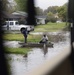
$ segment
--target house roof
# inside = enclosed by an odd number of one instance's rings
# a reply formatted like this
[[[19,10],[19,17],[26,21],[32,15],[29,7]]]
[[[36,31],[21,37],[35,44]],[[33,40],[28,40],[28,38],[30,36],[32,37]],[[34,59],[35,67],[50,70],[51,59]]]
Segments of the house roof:
[[[3,13],[3,16],[1,17],[6,18],[15,18],[16,19],[21,17],[22,16],[24,15],[17,15],[11,14],[5,11],[1,12]]]
[[[14,12],[11,14],[5,11],[3,11],[3,16],[1,17],[6,18],[15,18],[15,19],[19,18],[23,16],[23,17],[27,17],[29,15],[25,12],[20,11]],[[36,16],[37,19],[43,19],[41,18],[46,19],[46,16],[42,16],[44,15],[40,16]]]
[[[22,11],[17,11],[12,13],[13,15],[17,15],[20,16],[18,15],[23,16],[27,16],[27,13]]]

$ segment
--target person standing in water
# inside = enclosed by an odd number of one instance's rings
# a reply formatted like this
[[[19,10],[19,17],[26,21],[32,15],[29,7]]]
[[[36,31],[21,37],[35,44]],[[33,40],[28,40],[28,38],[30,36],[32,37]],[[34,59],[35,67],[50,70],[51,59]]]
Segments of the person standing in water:
[[[28,33],[27,28],[23,28],[25,29],[21,29],[21,33],[23,34],[24,38],[24,43],[27,43],[27,39]]]

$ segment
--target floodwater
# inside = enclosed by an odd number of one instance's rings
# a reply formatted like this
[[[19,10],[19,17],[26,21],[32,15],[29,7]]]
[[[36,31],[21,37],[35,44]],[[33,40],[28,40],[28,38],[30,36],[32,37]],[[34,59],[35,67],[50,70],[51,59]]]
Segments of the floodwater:
[[[17,48],[22,46],[18,43],[21,41],[4,41],[4,46],[12,48]]]
[[[10,70],[11,68],[11,75],[25,75],[25,74],[33,69],[41,64],[46,60],[49,59],[49,60],[56,56],[57,55],[62,51],[64,50],[65,46],[69,46],[70,44],[70,40],[71,39],[67,38],[67,40],[56,43],[54,43],[54,47],[52,48],[42,49],[44,48],[32,48],[32,51],[29,52],[27,57],[24,57],[24,55],[18,54],[6,54],[6,57],[9,61],[9,63],[11,67]],[[16,46],[21,47],[18,45],[18,41],[11,41],[10,43],[12,44],[14,43],[16,44],[12,46],[14,47],[18,47]],[[11,44],[7,44],[9,43],[9,42],[6,44],[9,45]],[[68,35],[66,36],[68,37]]]

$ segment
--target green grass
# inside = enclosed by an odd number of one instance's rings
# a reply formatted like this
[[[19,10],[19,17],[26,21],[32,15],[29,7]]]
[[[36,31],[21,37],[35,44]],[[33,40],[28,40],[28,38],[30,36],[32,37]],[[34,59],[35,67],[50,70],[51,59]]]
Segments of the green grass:
[[[15,41],[24,41],[24,36],[21,34],[4,34],[3,38],[5,39],[3,40]]]
[[[9,41],[17,41],[15,40],[19,41],[22,41],[23,43],[24,39],[23,36],[19,36],[22,34],[5,34],[4,36],[4,40]],[[32,35],[28,35],[27,41],[28,43],[31,42],[39,42],[41,39],[43,35],[34,35],[30,34]],[[54,35],[50,34],[50,36],[48,33],[47,35],[49,39],[49,41],[53,42],[64,39],[64,36],[61,34]],[[17,35],[19,38],[16,37]],[[14,37],[12,37],[13,35]],[[14,38],[15,38],[15,39],[14,40]]]
[[[49,24],[41,25],[37,25],[35,28],[34,32],[52,32],[56,31],[61,30],[66,27],[66,23],[47,23]]]
[[[24,41],[24,38],[22,34],[4,34],[4,40],[11,41]],[[39,42],[42,36],[40,35],[36,35],[38,36],[34,35],[31,34],[27,36],[29,37],[27,38],[28,42]]]
[[[5,47],[5,53],[9,53],[16,54],[26,54],[32,49],[30,48],[11,48]]]

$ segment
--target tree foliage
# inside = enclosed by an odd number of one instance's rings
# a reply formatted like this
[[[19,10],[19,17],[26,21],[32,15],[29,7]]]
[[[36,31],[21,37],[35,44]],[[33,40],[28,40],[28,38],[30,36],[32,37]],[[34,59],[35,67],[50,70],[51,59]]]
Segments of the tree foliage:
[[[47,15],[47,13],[52,12],[53,14],[57,13],[58,6],[49,6],[45,11],[44,9],[44,14]]]
[[[62,21],[66,21],[67,17],[67,7],[68,3],[66,3],[62,6],[50,6],[45,10],[44,11],[44,15],[47,15],[47,19],[51,18],[51,16],[52,15],[48,15],[52,13],[53,15],[54,13],[54,16],[52,16],[54,20],[56,18],[54,17],[57,13],[58,19],[61,19]],[[51,13],[50,13],[50,12],[51,12]]]
[[[12,13],[14,10],[14,4],[11,0],[11,3],[10,0],[2,0],[2,7],[3,11],[5,11],[9,13]]]
[[[27,0],[15,0],[16,4],[16,10],[21,11],[27,11]]]
[[[9,4],[8,0],[2,0],[2,9],[5,11],[9,10],[8,9],[8,4]]]
[[[47,16],[46,20],[50,22],[56,22],[56,19],[53,13],[51,12],[50,11],[47,15]]]
[[[58,11],[58,14],[59,18],[60,18],[64,21],[66,21],[67,15],[67,4],[63,4],[65,5],[59,7],[57,11]]]
[[[42,9],[39,7],[35,7],[36,13],[38,16],[41,15],[45,14],[43,13],[43,9]]]

